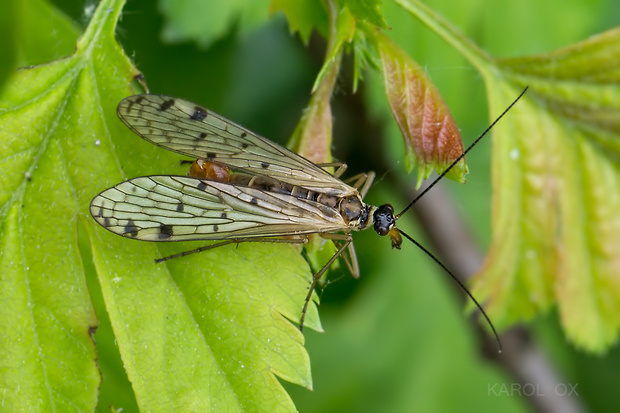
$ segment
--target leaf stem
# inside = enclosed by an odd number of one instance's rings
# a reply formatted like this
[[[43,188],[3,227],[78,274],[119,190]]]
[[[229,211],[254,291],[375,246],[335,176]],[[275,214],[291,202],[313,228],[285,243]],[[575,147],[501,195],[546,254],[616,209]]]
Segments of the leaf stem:
[[[482,73],[486,73],[491,65],[492,59],[489,55],[468,38],[461,33],[452,25],[425,5],[417,0],[394,0],[398,4],[436,33],[457,50],[474,66]]]
[[[77,52],[83,51],[91,48],[103,32],[113,35],[125,2],[125,0],[102,0],[98,5],[84,33],[78,41],[77,46]]]

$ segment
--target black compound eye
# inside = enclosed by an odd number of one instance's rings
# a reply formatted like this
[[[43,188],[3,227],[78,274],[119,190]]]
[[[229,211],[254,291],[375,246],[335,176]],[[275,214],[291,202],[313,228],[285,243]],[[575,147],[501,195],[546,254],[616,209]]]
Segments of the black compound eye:
[[[394,210],[392,206],[388,204],[385,204],[377,208],[373,216],[374,220],[374,228],[377,233],[381,236],[387,235],[390,229],[394,226],[395,222],[394,214]]]

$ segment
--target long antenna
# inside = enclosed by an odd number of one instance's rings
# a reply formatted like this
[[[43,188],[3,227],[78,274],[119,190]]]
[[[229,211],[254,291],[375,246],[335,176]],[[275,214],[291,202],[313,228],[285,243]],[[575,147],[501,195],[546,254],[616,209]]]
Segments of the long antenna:
[[[500,340],[497,332],[494,326],[489,317],[482,307],[470,292],[465,286],[444,264],[422,245],[415,240],[407,234],[401,230],[397,228],[400,234],[404,236],[408,239],[424,252],[446,271],[475,304],[481,312],[485,318],[487,322],[491,328],[495,337],[498,347],[500,353],[502,353],[502,348]]]
[[[418,195],[414,199],[404,210],[395,216],[396,221],[398,219],[407,211],[425,194],[435,185],[469,152],[491,129],[495,125],[516,103],[524,94],[527,90],[529,86],[526,86],[519,96],[503,111],[471,145],[446,169],[429,185]]]

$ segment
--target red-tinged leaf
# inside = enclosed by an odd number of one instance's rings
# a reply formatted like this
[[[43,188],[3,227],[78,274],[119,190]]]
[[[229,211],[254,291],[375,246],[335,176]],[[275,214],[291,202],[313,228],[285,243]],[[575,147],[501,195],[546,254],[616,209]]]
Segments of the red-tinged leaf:
[[[319,88],[313,96],[293,134],[290,147],[296,152],[315,163],[326,163],[331,162],[332,120],[332,114],[329,99],[331,95],[327,94],[326,100],[324,96],[323,86],[319,86]],[[331,73],[327,76],[331,77]]]
[[[463,145],[458,128],[446,104],[424,70],[385,36],[379,35],[378,42],[386,92],[392,112],[403,135],[406,149],[406,167],[410,172],[417,163],[418,169],[417,187],[435,169],[438,173],[442,172],[463,153]],[[469,171],[463,158],[446,176],[464,183],[464,175]]]

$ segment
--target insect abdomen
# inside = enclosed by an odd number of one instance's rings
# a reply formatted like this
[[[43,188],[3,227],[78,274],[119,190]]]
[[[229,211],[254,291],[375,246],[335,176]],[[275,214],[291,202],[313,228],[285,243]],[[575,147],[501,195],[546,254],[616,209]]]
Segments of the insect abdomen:
[[[188,176],[197,178],[210,180],[248,187],[275,193],[289,195],[302,200],[310,200],[332,208],[336,209],[341,199],[340,197],[325,194],[263,176],[259,175],[253,175],[236,172],[232,173],[229,167],[203,159],[199,159],[193,162],[188,172]]]
[[[303,201],[313,201],[331,209],[342,217],[346,223],[352,227],[356,227],[365,224],[365,207],[359,196],[355,195],[344,197],[329,195],[260,175],[254,175],[243,173],[233,172],[226,166],[203,159],[198,159],[192,163],[188,175],[192,177],[220,182],[257,189],[262,191],[280,194],[289,195]]]
[[[215,163],[202,159],[198,159],[192,163],[188,172],[188,176],[197,178],[213,180],[220,182],[229,182],[231,174],[230,168],[226,166]]]

